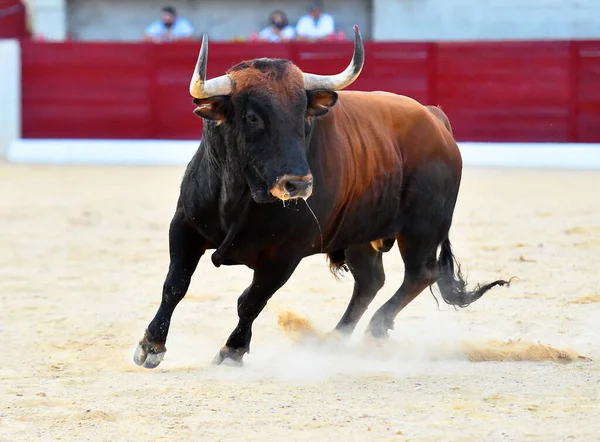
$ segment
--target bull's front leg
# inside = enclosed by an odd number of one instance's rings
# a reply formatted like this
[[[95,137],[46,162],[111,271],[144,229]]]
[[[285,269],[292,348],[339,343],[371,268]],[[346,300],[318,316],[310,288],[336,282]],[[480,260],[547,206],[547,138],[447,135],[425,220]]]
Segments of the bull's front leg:
[[[154,368],[158,366],[164,357],[166,350],[165,345],[172,315],[176,307],[186,294],[193,274],[201,257],[207,249],[207,241],[189,224],[181,210],[177,210],[171,222],[169,232],[170,265],[168,273],[163,286],[161,302],[155,316],[148,326],[143,337],[136,350],[133,359],[136,364],[148,368]]]
[[[217,366],[227,360],[232,362],[236,365],[241,365],[244,354],[249,353],[253,322],[258,316],[274,293],[285,284],[293,273],[302,258],[291,256],[288,249],[287,253],[274,256],[263,252],[255,267],[252,283],[238,299],[238,314],[239,320],[236,327],[229,337],[225,345],[214,358],[212,363]]]

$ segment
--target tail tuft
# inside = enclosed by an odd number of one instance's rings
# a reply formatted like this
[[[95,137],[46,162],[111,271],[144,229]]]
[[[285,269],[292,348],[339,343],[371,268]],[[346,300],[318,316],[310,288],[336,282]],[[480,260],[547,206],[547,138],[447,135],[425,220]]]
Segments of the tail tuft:
[[[328,254],[329,267],[331,272],[336,279],[338,279],[342,276],[344,272],[348,272],[349,270],[346,260],[345,251],[341,249]]]
[[[489,290],[496,286],[509,286],[511,281],[497,280],[487,284],[481,285],[478,284],[473,291],[467,291],[467,283],[461,272],[459,264],[452,253],[451,244],[448,238],[442,243],[439,261],[440,276],[437,284],[442,297],[447,304],[463,308],[466,307],[480,298]]]

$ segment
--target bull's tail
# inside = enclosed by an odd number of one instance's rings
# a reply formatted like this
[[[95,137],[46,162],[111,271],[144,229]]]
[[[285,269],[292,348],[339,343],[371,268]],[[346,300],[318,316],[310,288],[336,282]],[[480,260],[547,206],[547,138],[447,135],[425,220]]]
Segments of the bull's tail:
[[[483,285],[477,285],[472,292],[466,290],[467,283],[461,273],[460,266],[452,252],[450,240],[447,238],[441,243],[441,251],[438,263],[440,274],[437,284],[443,299],[447,304],[463,308],[477,300],[490,289],[496,286],[508,286],[510,281],[499,280]]]

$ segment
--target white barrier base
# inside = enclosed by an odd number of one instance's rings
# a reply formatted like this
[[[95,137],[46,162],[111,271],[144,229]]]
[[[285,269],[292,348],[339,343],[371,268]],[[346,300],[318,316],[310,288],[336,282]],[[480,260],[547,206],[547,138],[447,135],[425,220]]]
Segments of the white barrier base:
[[[12,143],[6,154],[8,161],[19,163],[114,165],[180,165],[187,164],[199,146],[199,141],[136,140],[73,140],[51,139],[21,139]]]
[[[21,50],[19,41],[15,39],[0,39],[0,159],[3,159],[6,151],[14,141],[21,136]]]
[[[11,144],[6,154],[8,160],[17,163],[115,165],[184,165],[188,163],[199,145],[199,141],[133,140],[71,140],[49,139],[19,139]],[[536,143],[495,143],[459,142],[465,166],[521,167],[534,168],[595,169],[600,169],[600,144]]]

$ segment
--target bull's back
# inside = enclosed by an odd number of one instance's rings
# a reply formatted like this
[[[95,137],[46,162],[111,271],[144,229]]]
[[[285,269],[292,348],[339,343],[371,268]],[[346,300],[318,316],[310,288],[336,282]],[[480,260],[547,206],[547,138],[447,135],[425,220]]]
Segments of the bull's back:
[[[438,157],[450,162],[454,161],[461,155],[452,134],[452,128],[448,118],[441,108],[434,106],[423,105],[410,97],[382,91],[369,92],[349,91],[340,91],[338,104],[333,110],[333,116],[340,121],[342,128],[346,128],[348,124],[358,124],[361,130],[368,134],[372,138],[364,137],[360,142],[375,143],[368,148],[385,152],[394,150],[403,163],[428,161],[433,157]],[[403,164],[404,168],[409,165]]]
[[[402,210],[403,194],[407,180],[419,170],[428,170],[430,164],[437,163],[448,170],[447,178],[431,177],[437,188],[460,179],[460,154],[451,134],[440,120],[424,106],[411,98],[390,93],[374,93],[351,91],[340,91],[337,105],[317,123],[319,127],[315,146],[320,158],[316,161],[326,188],[323,192],[332,198],[332,211],[328,223],[333,237],[344,235],[339,244],[352,239],[373,241],[393,233]]]

